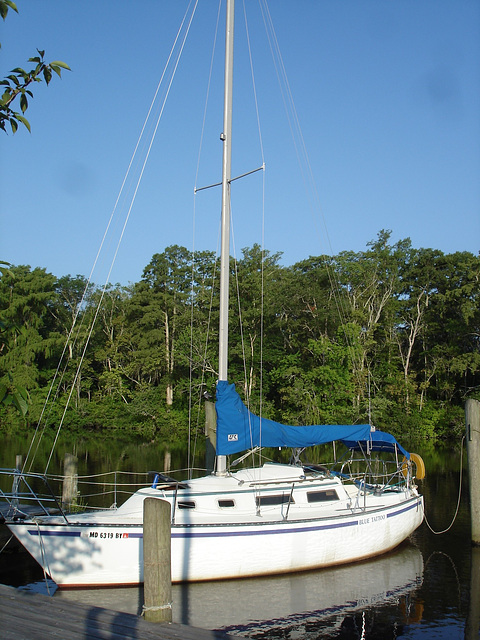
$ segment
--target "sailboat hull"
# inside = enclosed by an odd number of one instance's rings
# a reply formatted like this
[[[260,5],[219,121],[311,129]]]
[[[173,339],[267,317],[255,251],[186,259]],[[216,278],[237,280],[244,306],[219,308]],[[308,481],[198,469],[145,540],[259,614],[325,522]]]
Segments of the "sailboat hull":
[[[362,510],[339,510],[337,515],[333,514],[310,518],[273,520],[267,518],[260,522],[212,524],[173,524],[171,530],[172,582],[215,580],[285,573],[343,564],[379,555],[399,545],[420,525],[423,519],[423,498],[417,495],[407,498],[393,494],[378,496],[378,503]],[[113,515],[109,521],[66,524],[56,523],[54,518],[48,518],[46,522],[8,523],[10,530],[60,587],[78,587],[139,584],[143,582],[143,528],[141,523],[129,524]]]

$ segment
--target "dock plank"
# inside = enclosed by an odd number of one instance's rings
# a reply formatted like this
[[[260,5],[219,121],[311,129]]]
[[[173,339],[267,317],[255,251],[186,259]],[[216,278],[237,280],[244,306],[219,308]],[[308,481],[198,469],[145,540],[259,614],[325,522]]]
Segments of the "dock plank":
[[[174,623],[152,623],[132,614],[105,609],[53,598],[43,595],[0,585],[0,637],[4,640],[45,640],[45,638],[59,638],[71,640],[227,640],[235,637],[219,631],[211,631]]]

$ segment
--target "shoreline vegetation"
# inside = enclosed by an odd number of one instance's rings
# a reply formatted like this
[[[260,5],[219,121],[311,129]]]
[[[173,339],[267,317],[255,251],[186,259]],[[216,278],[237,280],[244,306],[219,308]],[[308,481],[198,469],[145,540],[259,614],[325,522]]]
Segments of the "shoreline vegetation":
[[[413,249],[409,239],[390,244],[390,232],[382,230],[363,252],[308,258],[291,266],[281,265],[281,254],[264,251],[257,245],[243,250],[242,257],[232,264],[232,300],[242,299],[242,308],[231,312],[230,377],[243,397],[248,396],[251,411],[290,424],[308,424],[369,422],[402,438],[415,436],[430,439],[455,439],[464,429],[463,403],[467,397],[480,398],[480,256],[465,251],[448,254],[432,249]],[[208,251],[194,254],[176,244],[153,256],[140,281],[129,286],[109,285],[104,292],[81,275],[57,277],[43,269],[19,265],[0,270],[0,380],[4,399],[19,389],[28,409],[20,412],[13,402],[0,404],[0,431],[7,433],[31,432],[40,423],[52,431],[61,421],[66,432],[123,433],[130,438],[185,443],[190,421],[203,430],[204,397],[214,397],[217,374],[218,290],[216,255]],[[44,409],[47,397],[57,400]]]

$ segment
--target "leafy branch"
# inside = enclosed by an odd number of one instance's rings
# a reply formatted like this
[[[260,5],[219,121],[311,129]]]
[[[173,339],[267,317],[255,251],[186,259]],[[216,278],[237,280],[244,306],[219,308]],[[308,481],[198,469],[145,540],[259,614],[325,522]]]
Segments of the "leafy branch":
[[[29,72],[19,67],[12,70],[10,74],[5,79],[0,81],[0,85],[4,86],[4,92],[0,99],[0,128],[6,132],[8,122],[14,134],[18,129],[19,123],[23,124],[31,132],[30,124],[24,115],[29,105],[28,99],[33,97],[32,91],[28,88],[32,83],[45,81],[48,86],[55,72],[60,78],[62,69],[70,70],[69,66],[62,61],[44,62],[44,56],[45,52],[37,49],[39,55],[31,58],[27,61],[36,64]],[[18,12],[15,4],[10,0],[0,0],[0,14],[4,21],[10,8]],[[18,97],[21,113],[12,108],[12,104]]]
[[[44,51],[37,50],[40,56],[30,58],[29,62],[35,63],[35,68],[28,72],[23,69],[18,67],[12,70],[11,74],[5,79],[0,82],[5,88],[4,92],[0,100],[0,128],[6,132],[6,122],[10,124],[13,134],[18,130],[18,123],[22,123],[31,132],[29,121],[23,116],[28,107],[28,96],[33,98],[33,92],[27,88],[34,82],[41,82],[42,78],[48,86],[55,72],[61,78],[61,69],[71,70],[66,63],[59,61],[55,61],[47,64],[44,60]],[[11,108],[12,103],[19,96],[20,108],[22,113],[17,112]]]
[[[15,4],[12,0],[0,0],[0,15],[4,21],[8,13],[9,7],[13,10],[18,13],[18,10]]]
[[[26,389],[15,384],[14,383],[12,375],[8,373],[6,379],[0,383],[0,404],[6,405],[11,405],[24,416],[25,416],[29,408],[30,396]]]

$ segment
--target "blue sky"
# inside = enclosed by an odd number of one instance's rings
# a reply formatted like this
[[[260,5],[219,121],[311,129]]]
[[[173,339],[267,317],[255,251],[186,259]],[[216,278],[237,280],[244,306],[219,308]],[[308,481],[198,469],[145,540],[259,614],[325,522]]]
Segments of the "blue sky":
[[[480,251],[480,2],[468,0],[270,0],[269,7],[303,135],[320,206],[314,207],[305,191],[257,1],[246,1],[264,155],[259,144],[241,0],[237,0],[233,148],[233,175],[266,164],[264,205],[261,173],[244,179],[233,186],[233,208],[236,251],[262,240],[269,251],[282,252],[285,265],[325,252],[362,251],[382,228],[391,229],[393,242],[410,236],[413,247],[431,247],[446,252]],[[0,73],[2,78],[15,66],[25,67],[37,48],[46,50],[45,60],[64,60],[73,69],[49,85],[37,84],[26,115],[33,130],[0,136],[0,260],[43,267],[57,276],[89,274],[170,49],[188,4],[187,0],[98,0],[91,4],[61,0],[18,0],[19,15],[11,12],[1,27]],[[199,149],[217,12],[215,0],[200,0],[113,270],[107,279],[124,284],[138,281],[153,254],[172,244],[216,251],[221,193],[216,189],[193,196],[194,188],[219,181],[221,166],[223,23],[220,27],[199,165]],[[92,276],[97,285],[103,283],[123,223],[123,210],[107,244],[105,261]]]

